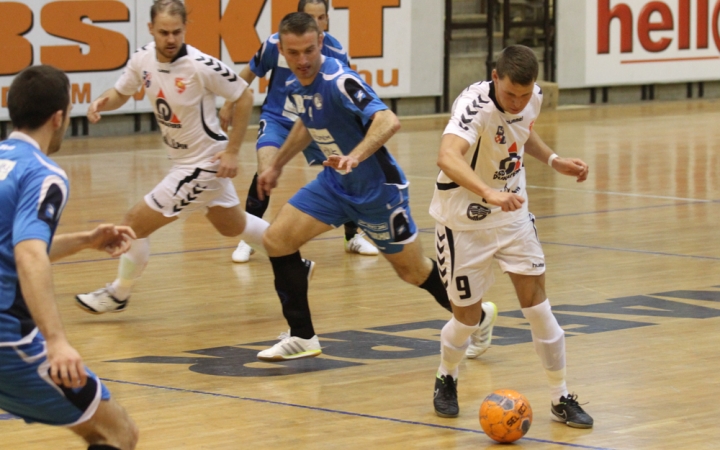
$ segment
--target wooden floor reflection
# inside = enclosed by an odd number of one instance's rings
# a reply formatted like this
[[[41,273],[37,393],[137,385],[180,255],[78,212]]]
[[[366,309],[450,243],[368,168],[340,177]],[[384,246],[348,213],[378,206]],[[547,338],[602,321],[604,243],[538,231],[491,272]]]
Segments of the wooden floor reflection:
[[[425,292],[401,282],[383,258],[345,254],[341,230],[332,231],[309,243],[301,252],[319,264],[310,288],[313,319],[326,351],[320,358],[279,365],[258,362],[254,357],[285,328],[267,257],[255,255],[248,264],[233,264],[229,257],[237,241],[219,236],[199,213],[151,236],[152,259],[125,313],[90,316],[74,306],[73,295],[99,288],[114,278],[117,262],[87,251],[54,266],[57,297],[70,339],[142,429],[139,449],[421,448],[466,449],[495,448],[479,427],[477,413],[483,397],[496,388],[514,388],[529,397],[535,417],[528,435],[514,446],[521,449],[595,448],[636,449],[716,448],[720,433],[715,418],[720,391],[717,381],[720,315],[720,126],[718,102],[695,101],[570,109],[543,113],[535,128],[559,155],[583,158],[591,167],[589,180],[579,185],[535,160],[526,161],[530,209],[535,214],[548,265],[547,288],[556,315],[567,332],[568,383],[597,423],[593,430],[575,430],[550,421],[547,384],[509,281],[501,272],[486,299],[496,302],[500,311],[492,347],[481,359],[462,363],[459,389],[461,414],[457,419],[439,419],[432,409],[434,375],[439,362],[438,331],[448,316]],[[162,178],[169,166],[158,134],[117,138],[69,139],[56,159],[71,178],[71,195],[59,232],[87,229],[101,222],[115,222]],[[411,181],[411,207],[426,253],[432,253],[434,222],[427,212],[437,172],[435,160],[445,118],[403,119],[403,129],[388,145]],[[0,420],[0,449],[84,448],[68,431],[8,420]],[[266,217],[270,221],[289,197],[318,173],[296,158],[285,170]],[[241,152],[241,170],[234,183],[242,199],[255,170],[253,143],[247,141]]]

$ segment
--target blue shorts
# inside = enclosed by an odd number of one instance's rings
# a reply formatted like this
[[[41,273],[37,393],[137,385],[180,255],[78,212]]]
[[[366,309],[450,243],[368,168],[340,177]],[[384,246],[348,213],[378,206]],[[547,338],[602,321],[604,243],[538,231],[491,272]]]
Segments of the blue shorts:
[[[288,137],[291,128],[287,128],[284,124],[274,119],[265,117],[260,120],[259,125],[257,141],[256,146],[256,150],[266,146],[274,147],[279,149]],[[303,151],[303,153],[309,165],[321,165],[326,158],[324,154],[314,141]]]
[[[395,185],[384,185],[384,195],[370,203],[359,204],[353,203],[337,194],[317,178],[302,188],[289,200],[290,204],[299,210],[326,224],[337,227],[349,221],[356,223],[384,254],[395,254],[403,250],[405,244],[413,242],[417,235],[417,228],[410,214],[408,188],[399,188]]]
[[[49,376],[49,366],[44,338],[39,332],[30,343],[13,347],[0,347],[0,408],[23,419],[29,423],[33,422],[61,426],[71,426],[84,422],[94,415],[101,400],[108,400],[111,395],[96,375],[86,368],[88,378],[85,386],[78,389],[70,389],[56,385]]]

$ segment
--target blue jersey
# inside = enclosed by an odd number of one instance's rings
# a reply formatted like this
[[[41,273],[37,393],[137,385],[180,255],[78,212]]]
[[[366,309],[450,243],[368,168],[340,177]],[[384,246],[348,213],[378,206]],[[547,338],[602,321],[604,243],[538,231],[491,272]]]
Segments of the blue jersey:
[[[297,117],[293,111],[286,109],[287,93],[286,82],[292,73],[285,59],[280,53],[278,46],[279,42],[279,34],[275,33],[266,40],[253,58],[249,64],[250,69],[257,77],[264,77],[268,72],[272,71],[267,94],[261,113],[261,119],[274,119],[290,129]],[[341,44],[325,31],[321,53],[338,59],[346,65],[350,65],[347,54],[343,49]]]
[[[310,85],[303,87],[294,75],[288,81],[289,99],[314,140],[326,156],[335,155],[347,155],[363,140],[371,124],[371,118],[376,112],[388,109],[373,90],[363,81],[357,73],[336,59],[323,56],[323,62],[319,73]],[[346,200],[356,204],[370,204],[381,196],[385,185],[408,186],[403,172],[387,149],[383,146],[348,174],[327,167],[317,176],[320,181]]]
[[[41,152],[34,141],[22,133],[13,132],[9,139],[0,143],[0,342],[0,346],[19,342],[34,330],[35,326],[21,293],[14,254],[14,247],[23,240],[38,239],[48,243],[48,250],[68,196],[69,184],[65,172],[54,162]]]

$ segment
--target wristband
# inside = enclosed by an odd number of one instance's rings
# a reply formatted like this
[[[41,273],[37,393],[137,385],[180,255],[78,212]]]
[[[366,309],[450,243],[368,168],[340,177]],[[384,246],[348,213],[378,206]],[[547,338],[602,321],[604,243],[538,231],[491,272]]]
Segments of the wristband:
[[[548,159],[547,164],[551,167],[554,160],[559,157],[557,154],[553,153],[553,155],[552,153]]]

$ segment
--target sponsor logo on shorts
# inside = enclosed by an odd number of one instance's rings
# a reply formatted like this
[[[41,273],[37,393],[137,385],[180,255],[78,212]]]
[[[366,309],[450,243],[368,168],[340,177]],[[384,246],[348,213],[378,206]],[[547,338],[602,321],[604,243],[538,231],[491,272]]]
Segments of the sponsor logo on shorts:
[[[545,263],[532,263],[532,267],[535,268],[543,268],[545,267]]]

